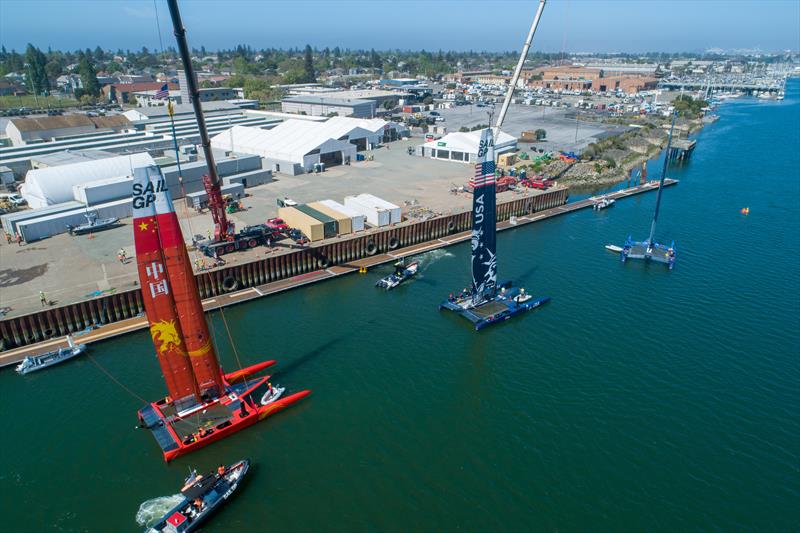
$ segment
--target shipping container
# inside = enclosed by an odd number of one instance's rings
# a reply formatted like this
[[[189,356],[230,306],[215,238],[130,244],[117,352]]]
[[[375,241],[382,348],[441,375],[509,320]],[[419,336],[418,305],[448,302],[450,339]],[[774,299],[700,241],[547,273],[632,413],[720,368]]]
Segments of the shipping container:
[[[313,208],[306,204],[301,204],[296,206],[296,209],[317,220],[323,223],[324,232],[324,238],[328,238],[335,237],[338,233],[338,224],[337,220]]]
[[[363,203],[358,197],[344,197],[344,204],[345,206],[352,209],[365,216],[367,222],[371,225],[377,227],[381,227],[389,225],[391,222],[391,214],[389,210],[376,207],[367,203]]]
[[[308,203],[307,206],[337,221],[337,234],[340,235],[348,234],[352,233],[352,221],[348,216],[333,209],[320,202]]]
[[[324,227],[323,223],[308,215],[298,210],[294,207],[280,207],[278,210],[278,216],[284,220],[290,227],[300,230],[312,242],[324,239]]]
[[[360,203],[380,209],[384,209],[390,211],[390,224],[395,224],[401,222],[402,218],[400,207],[376,196],[364,192],[356,197]]]
[[[97,204],[105,203],[129,197],[131,195],[133,180],[127,176],[118,177],[77,184],[72,187],[74,199],[88,206],[93,206]]]
[[[340,203],[327,199],[319,202],[321,204],[329,208],[350,218],[352,231],[353,232],[363,231],[365,229],[366,217],[361,213]]]

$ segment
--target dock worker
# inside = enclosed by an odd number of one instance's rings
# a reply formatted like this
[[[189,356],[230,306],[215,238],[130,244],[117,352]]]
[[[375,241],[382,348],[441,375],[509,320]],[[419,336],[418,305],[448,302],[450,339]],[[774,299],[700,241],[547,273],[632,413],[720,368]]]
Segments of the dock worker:
[[[11,244],[12,240],[12,237],[10,233],[6,232],[5,235],[7,242],[7,244]]]
[[[39,294],[40,302],[42,306],[43,307],[47,306],[48,302],[45,294],[43,291],[39,291]]]
[[[22,246],[23,239],[20,233],[18,232],[17,231],[15,238],[18,245],[18,246]]]

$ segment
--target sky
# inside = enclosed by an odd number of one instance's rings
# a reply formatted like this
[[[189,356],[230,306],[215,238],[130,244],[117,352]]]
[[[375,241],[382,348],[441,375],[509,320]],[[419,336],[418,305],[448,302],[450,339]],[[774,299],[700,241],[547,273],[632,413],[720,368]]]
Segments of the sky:
[[[180,5],[190,47],[214,49],[244,44],[255,48],[326,47],[425,50],[520,50],[538,4],[537,0],[248,0],[180,0]],[[759,49],[763,51],[800,50],[800,0],[550,0],[547,4],[531,50],[550,52],[696,52],[712,49]],[[105,49],[160,49],[158,19],[163,47],[175,46],[166,0],[0,0],[0,44],[21,52],[29,42],[42,49],[82,49],[100,46]]]

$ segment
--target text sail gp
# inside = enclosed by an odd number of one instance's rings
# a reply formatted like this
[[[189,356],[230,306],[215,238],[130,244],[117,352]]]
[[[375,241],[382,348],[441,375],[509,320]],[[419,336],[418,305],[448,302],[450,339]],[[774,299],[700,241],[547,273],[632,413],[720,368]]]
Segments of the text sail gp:
[[[498,284],[497,279],[496,235],[496,194],[494,137],[492,129],[488,128],[482,131],[478,149],[478,161],[475,167],[475,174],[470,183],[473,190],[473,198],[471,250],[472,287],[457,294],[451,294],[448,299],[440,304],[439,308],[456,312],[473,323],[474,327],[478,330],[495,323],[506,320],[549,301],[549,297],[534,299],[521,288],[513,288],[510,282]]]

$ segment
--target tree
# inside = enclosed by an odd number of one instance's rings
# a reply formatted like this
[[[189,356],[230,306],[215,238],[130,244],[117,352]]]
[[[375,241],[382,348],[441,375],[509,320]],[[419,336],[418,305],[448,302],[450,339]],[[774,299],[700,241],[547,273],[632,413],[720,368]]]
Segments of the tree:
[[[26,84],[31,91],[37,94],[48,94],[50,85],[46,70],[46,58],[40,50],[29,43],[26,49],[25,56],[25,69],[24,73],[26,80]]]
[[[314,68],[312,52],[310,45],[306,45],[304,53],[304,78],[306,83],[316,82],[315,70]]]
[[[423,99],[422,103],[425,105],[428,105],[433,104],[434,100],[433,96],[429,95],[428,95]]]
[[[100,95],[100,85],[97,77],[95,68],[85,55],[82,55],[79,61],[78,72],[80,76],[84,91],[88,96],[96,97]]]
[[[390,100],[385,100],[382,105],[385,110],[390,110],[394,108],[396,106],[395,105],[394,101]]]
[[[541,141],[545,139],[546,137],[546,130],[540,128],[540,129],[535,130],[535,137],[537,141]]]

